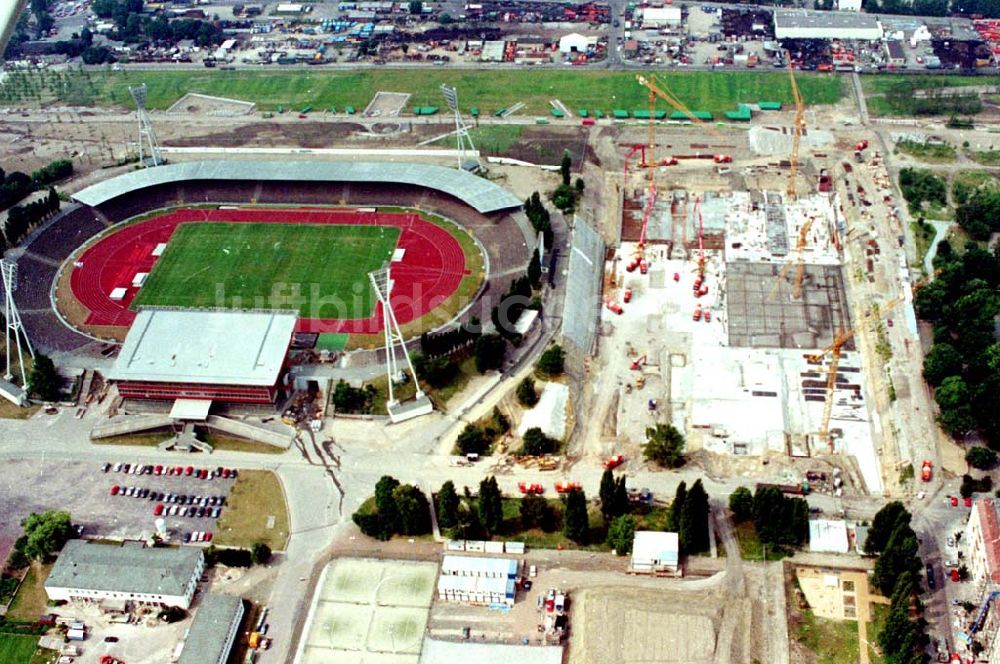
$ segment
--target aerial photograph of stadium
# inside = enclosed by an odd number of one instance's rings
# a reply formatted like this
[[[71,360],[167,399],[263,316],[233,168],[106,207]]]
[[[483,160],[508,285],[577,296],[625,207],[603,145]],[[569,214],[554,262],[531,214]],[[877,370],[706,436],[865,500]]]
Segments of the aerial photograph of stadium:
[[[0,292],[4,330],[0,362],[0,664],[919,664],[1000,664],[1000,139],[1000,5],[990,2],[591,0],[9,0],[0,7]]]

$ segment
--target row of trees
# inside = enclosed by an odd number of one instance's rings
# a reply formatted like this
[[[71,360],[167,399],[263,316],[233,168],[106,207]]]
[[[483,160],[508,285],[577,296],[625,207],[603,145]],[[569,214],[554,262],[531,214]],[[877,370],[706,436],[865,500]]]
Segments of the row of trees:
[[[4,238],[8,246],[12,246],[16,244],[27,234],[30,229],[59,210],[61,203],[56,191],[50,187],[47,196],[22,206],[14,205],[8,210],[6,224],[4,228]]]
[[[92,11],[100,17],[113,20],[116,25],[118,39],[127,43],[135,43],[145,41],[173,43],[184,39],[194,40],[198,46],[204,47],[221,43],[223,35],[221,28],[214,23],[195,19],[182,19],[171,21],[163,14],[153,18],[142,14],[142,0],[95,0],[92,5]]]
[[[807,501],[801,498],[787,496],[777,487],[761,485],[752,494],[747,487],[740,487],[731,494],[729,500],[729,506],[737,522],[752,520],[759,541],[777,551],[798,547],[808,539],[808,521],[809,509]]]
[[[972,244],[960,255],[953,251],[947,240],[939,242],[935,265],[939,271],[936,278],[918,291],[915,297],[916,311],[921,318],[932,323],[934,342],[924,359],[923,374],[926,381],[935,388],[935,399],[940,409],[939,421],[945,430],[957,437],[977,430],[993,449],[1000,449],[1000,344],[994,339],[995,317],[1000,311],[1000,296],[996,293],[1000,283],[1000,258]]]
[[[552,231],[550,214],[542,202],[539,192],[535,191],[525,202],[524,207],[526,215],[534,230],[543,234],[543,239],[546,247],[551,247],[553,240],[553,231]]]
[[[353,387],[344,380],[340,379],[334,389],[332,396],[332,402],[336,411],[340,413],[348,413],[367,414],[372,412],[377,390],[373,385],[367,384],[358,388]]]
[[[528,276],[523,276],[512,280],[508,290],[500,299],[497,305],[491,309],[491,320],[498,333],[516,346],[520,344],[521,336],[515,331],[515,326],[523,312],[532,304],[533,287]]]
[[[553,192],[551,198],[556,208],[568,215],[573,213],[578,200],[584,189],[585,184],[582,178],[577,178],[575,183],[571,185],[571,176],[572,158],[568,150],[565,150],[560,165],[561,183]]]
[[[874,572],[873,581],[883,595],[891,598],[890,612],[879,638],[885,662],[893,664],[918,664],[924,661],[923,650],[927,643],[927,637],[924,632],[926,624],[923,618],[911,619],[911,610],[915,602],[918,613],[921,607],[916,597],[918,589],[918,575],[922,567],[922,562],[918,555],[918,544],[917,537],[911,526],[912,516],[901,502],[894,501],[882,508],[875,516],[869,530],[865,546],[866,553],[879,555]]]
[[[458,350],[463,349],[474,343],[481,335],[479,322],[478,318],[473,318],[468,325],[462,325],[450,330],[434,334],[426,332],[420,336],[420,348],[423,355],[432,358],[453,353]]]
[[[899,180],[902,193],[910,207],[911,211],[919,211],[925,202],[932,205],[941,206],[947,206],[947,188],[945,180],[931,171],[922,169],[906,168],[901,169]]]
[[[418,487],[408,484],[402,484],[392,476],[384,476],[376,483],[374,497],[374,510],[363,508],[353,514],[352,519],[364,534],[382,540],[388,540],[395,534],[411,536],[427,534],[431,531],[430,508],[428,499]]]
[[[668,523],[668,531],[678,533],[679,544],[681,553],[690,554],[695,554],[707,551],[710,545],[709,524],[709,498],[699,478],[688,490],[686,483],[682,481],[677,487],[673,501],[671,505]]]
[[[73,174],[73,166],[72,161],[63,159],[54,161],[42,168],[33,172],[31,177],[36,186],[45,186],[51,184],[68,177]]]
[[[489,420],[484,423],[468,423],[456,440],[456,446],[460,454],[476,454],[483,455],[488,453],[496,439],[510,430],[510,423],[506,416],[495,406]]]

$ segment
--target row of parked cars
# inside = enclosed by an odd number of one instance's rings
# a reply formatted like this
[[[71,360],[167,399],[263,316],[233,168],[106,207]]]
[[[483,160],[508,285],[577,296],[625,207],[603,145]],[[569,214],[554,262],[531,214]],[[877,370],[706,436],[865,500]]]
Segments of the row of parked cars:
[[[218,478],[225,479],[235,479],[239,472],[235,469],[224,468],[220,466],[215,469],[197,468],[190,466],[170,466],[143,464],[115,463],[105,462],[101,468],[104,473],[112,472],[136,475],[145,475],[187,477],[194,477],[205,480]]]
[[[211,542],[214,534],[210,531],[193,531],[195,532],[185,533],[183,539],[183,543],[200,542]]]
[[[158,503],[154,508],[153,512],[154,516],[175,516],[195,518],[210,518],[217,519],[221,514],[221,507],[203,507],[175,505],[166,505],[162,503]]]

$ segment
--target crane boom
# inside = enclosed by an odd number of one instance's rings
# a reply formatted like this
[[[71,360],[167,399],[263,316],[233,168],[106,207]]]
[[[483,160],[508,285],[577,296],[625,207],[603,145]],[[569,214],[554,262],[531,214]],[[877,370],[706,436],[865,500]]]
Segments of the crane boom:
[[[794,261],[789,261],[780,272],[773,288],[769,296],[772,299],[777,292],[781,283],[787,276],[793,265],[796,266],[796,276],[793,293],[795,299],[801,298],[801,286],[804,275],[804,250],[807,243],[808,233],[814,220],[811,216],[806,221],[800,229],[799,236],[796,247],[796,257]]]
[[[650,91],[650,95],[662,98],[672,107],[676,110],[682,113],[693,122],[705,129],[718,139],[722,139],[721,134],[711,125],[696,116],[687,106],[671,93],[666,91],[657,84],[652,76],[647,76],[640,74],[636,76],[636,80]]]
[[[786,51],[791,88],[796,109],[795,122],[793,133],[792,149],[790,159],[790,172],[786,192],[787,196],[791,199],[796,199],[795,185],[798,169],[800,144],[801,136],[805,127],[804,110],[804,103],[796,82],[790,51]]]

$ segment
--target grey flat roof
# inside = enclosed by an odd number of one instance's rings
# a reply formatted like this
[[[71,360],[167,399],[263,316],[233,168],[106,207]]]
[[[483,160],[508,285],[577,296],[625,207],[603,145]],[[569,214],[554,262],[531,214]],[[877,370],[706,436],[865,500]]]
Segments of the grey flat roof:
[[[481,213],[486,213],[520,206],[523,202],[503,188],[485,179],[467,172],[434,165],[400,162],[273,161],[230,161],[213,160],[178,163],[133,171],[98,183],[84,189],[73,196],[75,200],[90,206],[97,206],[132,191],[156,185],[191,180],[262,180],[283,181],[393,183],[416,185],[438,190],[458,198]]]
[[[202,558],[202,550],[194,547],[171,547],[147,548],[139,543],[127,543],[120,545],[89,543],[85,540],[71,539],[65,544],[44,584],[45,588],[68,588],[112,592],[183,596]]]
[[[571,342],[587,354],[591,351],[595,342],[601,304],[599,297],[603,270],[605,245],[600,235],[585,222],[577,218],[573,232],[563,310],[562,333],[566,340]]]
[[[775,27],[802,27],[847,29],[854,28],[877,28],[878,22],[875,16],[858,12],[812,11],[801,9],[776,9],[774,13]]]
[[[108,377],[113,380],[131,380],[161,382],[189,382],[222,385],[272,386],[276,383],[298,318],[295,312],[261,312],[141,309],[130,328],[116,362]]]
[[[233,624],[241,619],[244,611],[241,597],[208,593],[201,597],[177,664],[213,664],[226,660],[231,644],[229,637]]]
[[[517,645],[477,643],[473,642],[449,642],[425,638],[418,664],[453,664],[457,662],[472,662],[479,664],[561,664],[563,657],[563,648],[559,646]]]

